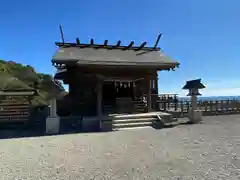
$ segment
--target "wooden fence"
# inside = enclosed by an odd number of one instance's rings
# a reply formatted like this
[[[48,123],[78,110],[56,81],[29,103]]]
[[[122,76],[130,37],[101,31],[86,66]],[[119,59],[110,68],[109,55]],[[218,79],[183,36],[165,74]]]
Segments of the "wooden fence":
[[[220,101],[198,101],[198,109],[201,110],[202,110],[204,116],[218,115],[231,114],[240,114],[240,101],[238,100],[222,100]],[[174,116],[179,117],[186,117],[191,107],[191,102],[189,101],[181,101],[177,100],[171,101],[164,101],[158,100],[154,105],[156,110],[168,112],[172,113]]]

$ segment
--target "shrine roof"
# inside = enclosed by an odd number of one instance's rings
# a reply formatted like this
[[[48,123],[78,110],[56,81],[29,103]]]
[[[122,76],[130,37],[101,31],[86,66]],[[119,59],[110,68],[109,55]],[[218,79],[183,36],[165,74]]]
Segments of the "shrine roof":
[[[76,61],[77,64],[82,65],[94,64],[95,65],[171,65],[175,67],[178,63],[173,61],[167,56],[161,52],[153,52],[155,51],[145,53],[140,55],[138,55],[138,53],[142,53],[146,51],[138,51],[138,52],[131,50],[124,50],[126,51],[118,50],[96,49],[90,48],[86,48],[82,49],[77,47],[70,47],[68,48],[60,48],[57,52],[53,58],[53,61],[57,62],[66,61]]]
[[[144,47],[148,43],[144,42],[139,46],[133,46],[134,42],[132,40],[129,45],[125,46],[121,46],[121,41],[118,41],[116,45],[108,45],[106,39],[103,44],[95,44],[92,38],[89,44],[81,44],[78,38],[75,43],[55,43],[59,48],[53,57],[51,62],[56,63],[65,64],[74,62],[79,65],[99,65],[114,66],[118,65],[127,66],[143,66],[160,67],[164,67],[172,69],[178,66],[179,64],[178,62],[174,61],[157,48],[157,43],[152,47]],[[160,36],[159,36],[157,41],[159,40]]]

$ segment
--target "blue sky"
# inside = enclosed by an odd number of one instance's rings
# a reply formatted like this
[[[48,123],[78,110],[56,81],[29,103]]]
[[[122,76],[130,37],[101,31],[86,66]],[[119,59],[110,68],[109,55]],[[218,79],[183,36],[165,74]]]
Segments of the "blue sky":
[[[196,78],[202,78],[203,83],[207,85],[206,89],[202,91],[204,96],[219,95],[240,95],[240,77],[239,72],[240,58],[240,25],[239,21],[240,13],[240,0],[234,0],[139,0],[91,0],[87,1],[79,0],[43,0],[39,1],[31,0],[24,0],[20,1],[12,0],[2,0],[0,14],[0,59],[9,60],[13,60],[25,64],[30,64],[38,71],[52,74],[56,71],[51,65],[50,61],[57,48],[53,42],[60,41],[60,37],[58,25],[62,23],[66,41],[74,41],[77,36],[84,42],[88,42],[90,38],[94,38],[96,43],[102,43],[106,38],[111,43],[115,43],[120,39],[124,44],[128,44],[132,39],[138,44],[144,41],[148,41],[148,45],[153,45],[158,34],[162,31],[163,35],[159,44],[163,51],[173,59],[181,63],[180,68],[173,72],[159,72],[159,85],[160,93],[178,93],[181,95],[187,94],[181,90],[186,80],[190,80]]]

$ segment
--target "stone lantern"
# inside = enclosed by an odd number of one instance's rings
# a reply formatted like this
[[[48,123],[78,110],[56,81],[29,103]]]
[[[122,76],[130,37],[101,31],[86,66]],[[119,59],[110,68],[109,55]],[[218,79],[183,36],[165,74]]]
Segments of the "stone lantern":
[[[201,83],[201,79],[197,79],[195,80],[187,81],[185,85],[182,89],[189,90],[189,94],[188,92],[187,96],[191,96],[191,108],[189,112],[189,116],[190,122],[195,123],[201,122],[202,120],[202,111],[197,109],[197,96],[202,95],[199,93],[199,89],[202,89],[206,87]]]

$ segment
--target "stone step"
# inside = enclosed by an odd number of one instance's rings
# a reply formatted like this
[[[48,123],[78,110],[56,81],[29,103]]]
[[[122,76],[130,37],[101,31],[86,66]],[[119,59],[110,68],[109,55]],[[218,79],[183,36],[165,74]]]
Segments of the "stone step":
[[[147,118],[143,118],[129,119],[121,119],[113,120],[113,124],[117,124],[132,123],[139,123],[137,122],[141,123],[146,122],[151,122],[156,120],[158,119],[153,117],[149,117]]]
[[[156,125],[160,123],[161,124],[170,124],[175,121],[177,121],[177,119],[173,117],[170,113],[160,112],[154,112],[150,113],[146,113],[130,114],[111,114],[107,116],[104,116],[102,120],[103,126],[104,131],[107,131],[117,129],[127,128],[134,127],[132,128],[139,127],[145,127],[143,126],[151,127]]]
[[[139,129],[152,128],[151,126],[143,126],[139,127],[132,127],[120,128],[113,129],[116,131],[120,131],[125,130],[123,131],[128,130],[135,130]]]
[[[118,130],[123,128],[127,128],[140,127],[148,126],[152,126],[152,122],[135,122],[133,123],[125,123],[113,124],[112,127],[113,125],[113,130]]]
[[[118,120],[131,119],[135,119],[150,118],[154,118],[158,116],[154,115],[150,115],[146,113],[140,113],[136,114],[128,114],[118,115],[114,115],[114,114],[104,118],[106,119],[104,120],[109,120],[107,119],[114,120]]]

